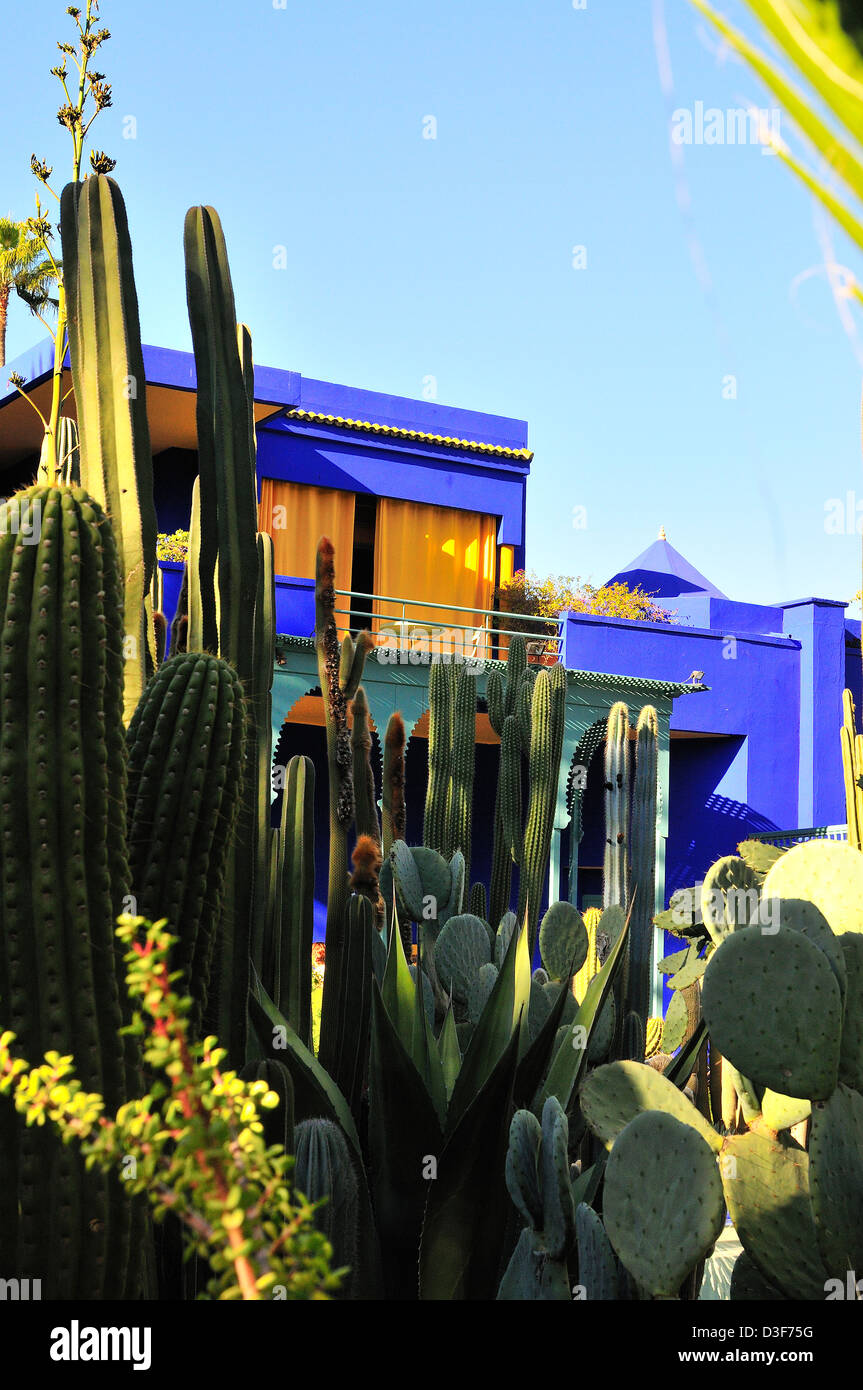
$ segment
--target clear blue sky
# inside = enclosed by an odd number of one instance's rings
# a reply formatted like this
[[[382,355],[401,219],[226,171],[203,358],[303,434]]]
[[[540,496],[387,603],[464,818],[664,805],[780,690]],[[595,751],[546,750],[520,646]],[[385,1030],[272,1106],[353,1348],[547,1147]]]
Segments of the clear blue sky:
[[[674,87],[670,107],[659,81],[651,0],[512,0],[287,0],[283,9],[266,0],[102,0],[102,17],[114,36],[99,55],[116,100],[92,130],[93,142],[113,155],[130,214],[144,341],[189,347],[183,283],[182,222],[189,204],[211,202],[223,215],[240,314],[253,330],[256,360],[349,384],[415,397],[433,375],[441,402],[527,418],[535,456],[528,503],[528,567],[602,581],[652,541],[662,523],[672,543],[731,597],[767,603],[809,595],[849,600],[860,586],[860,536],[825,533],[825,504],[851,490],[863,501],[860,435],[861,370],[823,274],[806,274],[824,261],[811,199],[779,162],[752,145],[692,145],[683,150],[691,220],[713,287],[706,291],[693,268],[669,150],[669,109],[770,103],[746,68],[722,55],[688,0],[663,0]],[[32,210],[31,151],[64,168],[68,139],[55,120],[54,41],[73,29],[62,0],[39,0],[5,14],[4,138],[0,147],[0,208],[22,218]],[[10,358],[40,336],[22,305],[12,305],[8,349]],[[835,255],[863,275],[859,256],[836,230]],[[751,29],[737,0],[716,0],[719,9]],[[273,268],[273,247],[287,247],[287,269]],[[586,247],[587,268],[573,269],[573,246]],[[737,400],[722,398],[726,376],[736,376]],[[587,528],[573,529],[574,507],[586,507]],[[422,138],[427,115],[437,120],[437,139]],[[126,116],[137,121],[137,139],[122,138]]]

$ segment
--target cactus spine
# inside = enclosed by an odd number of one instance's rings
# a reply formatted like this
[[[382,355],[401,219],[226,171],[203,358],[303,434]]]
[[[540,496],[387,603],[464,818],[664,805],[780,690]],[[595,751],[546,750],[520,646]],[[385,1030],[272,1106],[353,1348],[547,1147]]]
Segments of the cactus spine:
[[[122,715],[123,668],[122,599],[114,534],[103,512],[82,490],[37,486],[17,495],[16,505],[42,510],[38,544],[23,544],[6,523],[0,529],[0,841],[3,845],[0,896],[0,990],[4,1019],[25,1056],[40,1058],[49,1049],[74,1056],[81,1083],[115,1108],[132,1096],[140,1082],[136,1041],[116,1038],[130,1011],[121,1004],[122,957],[112,927],[129,891],[129,870],[124,840],[126,767]],[[20,1276],[42,1278],[49,1298],[132,1296],[137,1288],[143,1227],[117,1183],[90,1169],[48,1129],[24,1128],[6,1105],[0,1114],[4,1161],[0,1221],[0,1259]]]

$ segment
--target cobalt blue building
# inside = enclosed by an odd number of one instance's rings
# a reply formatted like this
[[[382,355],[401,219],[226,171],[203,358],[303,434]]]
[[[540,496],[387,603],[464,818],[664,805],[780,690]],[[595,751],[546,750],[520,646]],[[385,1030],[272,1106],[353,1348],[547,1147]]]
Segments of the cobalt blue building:
[[[367,391],[258,365],[254,385],[261,529],[273,535],[277,580],[278,657],[273,688],[273,742],[277,762],[304,751],[324,768],[323,714],[312,642],[314,550],[320,534],[335,543],[340,620],[345,629],[370,628],[377,641],[363,680],[376,730],[399,708],[408,732],[408,840],[421,839],[426,770],[428,664],[418,652],[446,639],[478,666],[476,809],[486,808],[495,774],[497,741],[483,708],[485,670],[505,656],[507,637],[493,598],[497,587],[526,565],[525,520],[531,455],[525,421]],[[587,905],[600,901],[604,834],[602,803],[602,728],[612,702],[626,700],[633,725],[642,704],[656,706],[660,733],[657,909],[673,890],[697,882],[711,862],[748,835],[844,828],[844,799],[838,737],[846,684],[861,704],[860,625],[847,622],[844,602],[810,597],[764,606],[725,596],[661,535],[613,578],[640,585],[678,615],[674,624],[561,614],[552,638],[543,627],[532,647],[537,661],[561,660],[567,670],[566,730],[548,892]],[[187,528],[196,467],[196,369],[190,353],[145,346],[146,387],[160,531]],[[41,422],[15,388],[0,388],[0,494],[33,482],[41,443]],[[12,364],[38,406],[48,395],[54,345],[47,341]],[[181,579],[181,565],[164,564],[165,608],[170,616]],[[474,862],[481,878],[490,849],[475,834]],[[326,871],[319,854],[321,905],[326,897]],[[326,837],[326,808],[318,806],[321,841]]]

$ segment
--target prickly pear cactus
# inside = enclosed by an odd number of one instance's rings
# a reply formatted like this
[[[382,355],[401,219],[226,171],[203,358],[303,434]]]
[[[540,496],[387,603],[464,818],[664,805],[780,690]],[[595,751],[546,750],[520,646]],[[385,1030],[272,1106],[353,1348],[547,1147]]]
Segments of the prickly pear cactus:
[[[711,1250],[722,1229],[725,1216],[723,1189],[714,1154],[695,1129],[667,1114],[653,1111],[637,1115],[616,1138],[606,1167],[603,1198],[603,1218],[608,1237],[619,1258],[640,1287],[654,1298],[675,1299],[683,1282]]]
[[[548,908],[541,921],[539,935],[539,946],[543,964],[551,980],[564,981],[579,971],[586,960],[589,948],[589,940],[582,916],[572,904],[560,900]]]
[[[552,1096],[544,1103],[541,1126],[531,1111],[519,1110],[513,1118],[505,1170],[507,1187],[514,1204],[526,1222],[499,1288],[498,1300],[570,1300],[566,1255],[574,1235],[574,1209],[568,1159],[568,1122],[560,1103]]]

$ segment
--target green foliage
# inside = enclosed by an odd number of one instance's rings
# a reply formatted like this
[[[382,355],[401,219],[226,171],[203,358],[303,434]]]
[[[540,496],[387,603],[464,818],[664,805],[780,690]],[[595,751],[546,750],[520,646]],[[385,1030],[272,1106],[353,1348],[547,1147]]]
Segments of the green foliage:
[[[519,623],[518,614],[557,618],[562,611],[656,622],[672,623],[677,615],[653,602],[653,597],[638,586],[633,588],[622,582],[597,587],[572,576],[539,578],[536,574],[518,570],[509,582],[496,590],[496,600],[502,609],[501,628],[537,636],[541,630],[537,624]],[[555,630],[549,627],[550,634]]]
[[[188,553],[189,543],[189,530],[178,529],[171,533],[158,533],[156,553],[159,561],[184,562]]]
[[[860,96],[863,91],[863,58],[860,51],[861,28],[858,8],[842,0],[797,0],[793,7],[768,3],[764,0],[747,0],[748,6],[792,70],[792,78],[761,49],[703,0],[693,0],[693,4],[715,27],[724,40],[761,79],[829,170],[830,178],[822,177],[795,155],[777,133],[765,130],[761,137],[819,201],[856,244],[863,249],[863,225],[860,218],[860,203],[863,198],[863,130],[860,120]],[[862,294],[855,281],[851,286],[858,300]],[[825,107],[830,119],[822,118]]]
[[[128,1102],[111,1116],[100,1093],[86,1092],[74,1071],[74,1058],[50,1051],[36,1067],[11,1052],[16,1035],[7,1031],[0,1038],[0,1092],[10,1095],[29,1125],[53,1124],[66,1142],[75,1142],[91,1167],[121,1174],[127,1195],[146,1194],[158,1220],[171,1210],[185,1223],[194,1247],[214,1271],[208,1292],[217,1299],[321,1299],[339,1287],[341,1274],[330,1269],[331,1247],[314,1228],[314,1206],[292,1196],[289,1179],[292,1162],[280,1145],[267,1148],[257,1107],[272,1108],[280,1099],[263,1080],[243,1083],[234,1072],[220,1070],[226,1053],[212,1036],[200,1044],[190,1043],[187,1023],[192,1001],[175,994],[167,960],[175,939],[159,924],[123,915],[116,933],[126,948],[127,990],[137,1005],[129,1031],[143,1041],[145,1062],[162,1077],[143,1098]]]

